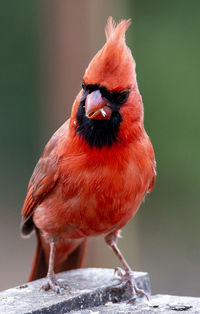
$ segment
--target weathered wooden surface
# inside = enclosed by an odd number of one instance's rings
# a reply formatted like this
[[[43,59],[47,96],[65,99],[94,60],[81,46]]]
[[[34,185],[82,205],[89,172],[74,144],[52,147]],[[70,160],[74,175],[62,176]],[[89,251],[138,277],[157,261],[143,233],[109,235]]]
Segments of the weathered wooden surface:
[[[180,313],[191,314],[195,314],[200,313],[200,298],[190,297],[186,297],[166,295],[156,295],[151,297],[152,306],[150,306],[143,300],[139,300],[134,304],[129,304],[126,302],[115,303],[107,302],[105,305],[83,310],[77,311],[72,311],[68,313],[72,314],[133,314],[152,314],[157,313],[157,314],[161,313],[172,314]]]
[[[123,287],[118,289],[117,286],[121,281],[116,277],[114,277],[114,271],[111,269],[100,269],[91,268],[87,269],[80,269],[58,274],[59,281],[60,281],[67,285],[63,295],[59,295],[52,291],[45,291],[39,288],[44,284],[45,279],[38,280],[34,282],[16,287],[16,288],[9,289],[0,293],[0,313],[12,314],[16,313],[17,314],[32,313],[36,314],[43,313],[59,314],[60,313],[68,313],[73,310],[77,314],[79,310],[88,309],[111,302],[118,302],[129,299],[130,294],[129,289]],[[135,275],[136,281],[139,287],[143,289],[150,295],[150,280],[147,273],[136,272]]]
[[[0,293],[0,314],[47,314],[62,314],[66,313],[77,314],[126,314],[135,313],[139,314],[160,313],[175,313],[178,311],[189,314],[200,313],[200,298],[185,297],[165,295],[156,295],[151,297],[151,306],[146,302],[145,298],[138,298],[135,304],[130,304],[126,302],[130,295],[129,289],[124,287],[120,288],[116,286],[121,282],[116,276],[115,278],[113,269],[99,269],[92,268],[88,269],[80,269],[58,274],[59,281],[67,285],[63,295],[59,295],[51,291],[46,291],[39,289],[46,279],[38,280],[32,283],[26,284],[1,292]],[[135,275],[138,286],[150,294],[150,280],[147,273],[136,272]]]

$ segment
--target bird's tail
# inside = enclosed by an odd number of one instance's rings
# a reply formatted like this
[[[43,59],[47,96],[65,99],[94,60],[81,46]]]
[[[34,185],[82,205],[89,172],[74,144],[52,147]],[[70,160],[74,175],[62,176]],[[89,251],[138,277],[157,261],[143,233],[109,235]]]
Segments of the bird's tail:
[[[36,250],[32,265],[31,270],[28,281],[30,282],[44,277],[47,275],[48,269],[48,263],[46,262],[45,253],[44,249],[43,249],[39,233],[37,231],[37,241]],[[68,256],[64,262],[57,267],[55,267],[59,269],[59,272],[65,271],[73,269],[80,268],[83,266],[83,261],[85,253],[87,243],[87,239],[84,239],[82,243],[69,255]]]

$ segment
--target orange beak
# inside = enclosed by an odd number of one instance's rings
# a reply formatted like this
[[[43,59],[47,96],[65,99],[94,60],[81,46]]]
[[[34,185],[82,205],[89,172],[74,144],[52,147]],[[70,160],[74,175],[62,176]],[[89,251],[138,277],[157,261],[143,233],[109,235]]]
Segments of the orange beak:
[[[107,101],[102,96],[99,90],[97,90],[87,95],[85,103],[85,108],[86,116],[91,119],[101,119],[105,120],[110,118],[111,117],[112,111]]]

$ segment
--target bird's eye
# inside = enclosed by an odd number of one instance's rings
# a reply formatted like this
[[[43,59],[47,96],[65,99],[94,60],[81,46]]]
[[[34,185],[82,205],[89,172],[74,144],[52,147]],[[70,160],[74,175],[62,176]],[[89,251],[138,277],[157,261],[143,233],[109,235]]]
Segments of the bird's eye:
[[[86,90],[86,86],[84,82],[83,81],[82,86],[83,90]]]
[[[120,91],[117,97],[117,100],[119,104],[122,104],[126,102],[128,98],[130,91],[129,89],[124,89],[126,90],[122,90],[121,93]]]

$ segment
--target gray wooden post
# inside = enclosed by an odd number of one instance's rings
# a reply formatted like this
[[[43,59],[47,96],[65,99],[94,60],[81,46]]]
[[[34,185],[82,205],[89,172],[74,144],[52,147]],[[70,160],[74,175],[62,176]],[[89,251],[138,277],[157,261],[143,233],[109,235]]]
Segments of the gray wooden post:
[[[128,288],[123,286],[119,287],[120,282],[119,278],[114,277],[114,270],[110,269],[105,269],[89,268],[87,269],[79,269],[58,274],[58,279],[66,285],[66,289],[63,295],[59,295],[51,291],[45,291],[40,289],[45,279],[39,280],[0,292],[0,313],[3,314],[26,314],[30,313],[34,314],[47,313],[51,314],[78,313],[86,314],[115,313],[176,313],[173,311],[186,311],[189,313],[200,313],[200,298],[184,297],[161,295],[152,296],[151,299],[152,306],[148,305],[144,298],[138,298],[135,304],[126,303],[130,296],[130,292]],[[147,273],[136,272],[135,276],[138,287],[145,290],[146,293],[150,295],[150,280]]]

